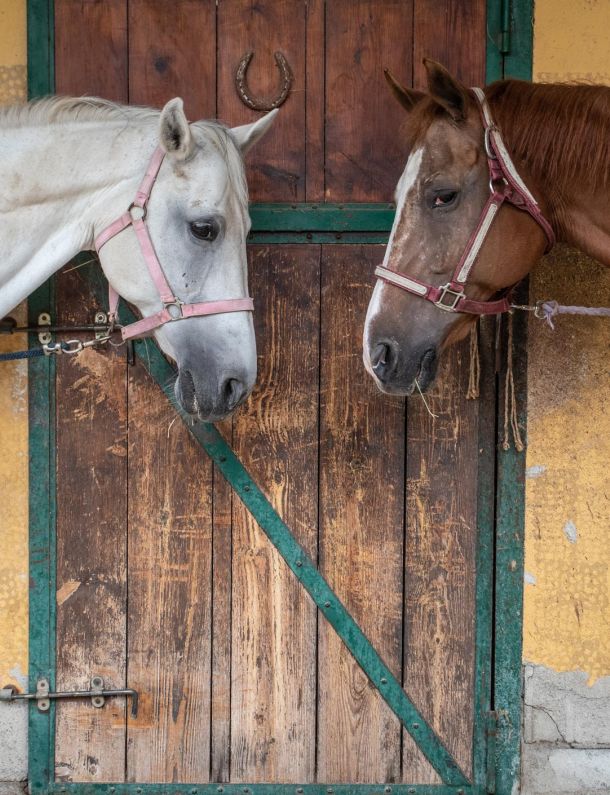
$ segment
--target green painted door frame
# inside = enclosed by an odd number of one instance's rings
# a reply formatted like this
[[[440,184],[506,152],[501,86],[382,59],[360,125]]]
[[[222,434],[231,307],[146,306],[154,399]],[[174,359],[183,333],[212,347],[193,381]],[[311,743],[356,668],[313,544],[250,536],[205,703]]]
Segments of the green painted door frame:
[[[218,466],[375,685],[420,746],[445,783],[441,785],[349,785],[299,784],[281,785],[207,784],[198,786],[124,783],[108,784],[63,784],[54,781],[54,709],[42,714],[31,704],[29,730],[29,773],[31,794],[72,792],[76,795],[146,795],[171,791],[196,795],[268,795],[319,795],[323,793],[371,795],[383,792],[397,795],[491,793],[509,795],[518,773],[521,717],[521,652],[523,579],[524,453],[491,449],[480,458],[478,522],[475,723],[473,759],[474,781],[467,782],[438,738],[415,709],[401,687],[253,481],[212,425],[198,424],[189,430]],[[55,568],[54,363],[52,358],[30,360],[29,381],[30,413],[30,687],[35,690],[37,678],[47,676],[53,689],[55,668]],[[393,218],[393,205],[253,205],[253,242],[386,242]],[[532,0],[488,0],[487,81],[504,76],[531,77]],[[28,0],[28,85],[30,98],[52,92],[54,85],[53,0]],[[170,366],[157,349],[142,360],[160,386],[168,383]],[[52,280],[29,299],[30,320],[54,304]],[[517,329],[521,358],[525,355],[525,322]],[[525,424],[525,382],[517,386]],[[489,426],[481,428],[481,435],[495,432]],[[89,277],[99,284],[99,271]]]

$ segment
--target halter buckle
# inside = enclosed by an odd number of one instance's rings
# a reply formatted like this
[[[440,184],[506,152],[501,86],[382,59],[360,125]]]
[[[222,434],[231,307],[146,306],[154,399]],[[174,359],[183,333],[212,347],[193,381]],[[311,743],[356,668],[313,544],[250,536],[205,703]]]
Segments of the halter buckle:
[[[466,298],[464,291],[459,292],[451,288],[450,282],[441,287],[441,294],[436,302],[433,304],[444,311],[452,312],[457,311],[456,309],[457,305],[461,299]],[[447,296],[449,296],[449,303],[444,302]]]
[[[493,132],[498,132],[498,127],[494,124],[489,125],[491,126],[486,126],[484,132],[484,144],[486,153],[489,159],[497,159],[497,156],[494,150],[492,145],[491,136]]]

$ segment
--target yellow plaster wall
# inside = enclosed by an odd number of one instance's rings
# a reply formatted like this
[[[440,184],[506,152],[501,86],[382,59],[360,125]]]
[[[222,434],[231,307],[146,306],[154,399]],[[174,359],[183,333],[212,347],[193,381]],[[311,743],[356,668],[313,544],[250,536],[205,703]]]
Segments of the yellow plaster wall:
[[[591,685],[598,677],[610,675],[610,322],[605,318],[559,318],[555,333],[537,321],[530,322],[528,376],[528,435],[526,503],[526,571],[524,637],[524,660],[560,671],[582,670],[588,674]],[[535,0],[534,79],[541,81],[584,81],[610,84],[610,0]],[[559,246],[534,273],[531,282],[531,298],[550,297],[567,304],[610,306],[610,271],[575,251]]]
[[[0,687],[9,682],[24,687],[27,670],[28,541],[28,480],[27,365],[23,362],[0,365],[0,537],[2,541],[0,549]],[[26,0],[0,0],[0,104],[25,100],[26,94]],[[0,337],[0,351],[16,350],[24,347],[25,339]],[[25,319],[24,306],[12,314],[20,321]]]

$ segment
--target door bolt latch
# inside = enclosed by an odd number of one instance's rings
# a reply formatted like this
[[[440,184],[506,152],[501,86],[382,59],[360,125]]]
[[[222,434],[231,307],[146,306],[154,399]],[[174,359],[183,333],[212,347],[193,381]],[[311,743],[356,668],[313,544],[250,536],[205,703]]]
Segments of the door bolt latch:
[[[131,697],[131,716],[136,718],[138,707],[138,693],[132,689],[104,689],[104,679],[100,676],[93,676],[90,682],[90,689],[85,691],[50,692],[48,679],[44,677],[37,679],[36,693],[19,693],[14,686],[10,685],[0,689],[0,701],[29,700],[35,700],[39,711],[44,712],[49,711],[51,699],[64,699],[85,698],[90,699],[92,705],[96,708],[104,707],[106,697],[122,696]]]

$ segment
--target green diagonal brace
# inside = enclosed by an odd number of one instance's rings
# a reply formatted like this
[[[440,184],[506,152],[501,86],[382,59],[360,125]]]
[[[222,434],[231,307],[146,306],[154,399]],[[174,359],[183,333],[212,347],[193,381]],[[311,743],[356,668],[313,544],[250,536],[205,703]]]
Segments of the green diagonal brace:
[[[162,390],[193,436],[211,458],[297,578],[302,584],[318,608],[324,615],[372,683],[415,741],[417,745],[444,783],[458,786],[467,785],[468,781],[447,749],[410,700],[399,683],[325,579],[215,427],[211,424],[197,422],[193,425],[192,418],[185,414],[175,401],[173,386],[174,369],[151,341],[136,340],[134,348],[140,361]],[[124,308],[121,313],[121,321],[126,324],[137,318]],[[102,305],[105,299],[104,289],[95,291]]]

